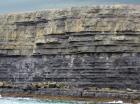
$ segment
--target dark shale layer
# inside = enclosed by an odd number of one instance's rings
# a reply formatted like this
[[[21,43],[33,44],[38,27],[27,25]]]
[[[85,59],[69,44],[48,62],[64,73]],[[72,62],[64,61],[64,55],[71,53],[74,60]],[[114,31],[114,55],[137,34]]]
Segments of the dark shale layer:
[[[12,14],[8,14],[0,15],[0,78],[2,88],[4,83],[22,83],[24,86],[28,83],[60,83],[66,86],[85,88],[91,87],[102,88],[125,89],[131,89],[140,90],[140,11],[138,8],[134,8],[127,6],[117,5],[112,6],[108,6],[86,7],[75,8],[59,10],[50,10],[34,12],[26,13]]]

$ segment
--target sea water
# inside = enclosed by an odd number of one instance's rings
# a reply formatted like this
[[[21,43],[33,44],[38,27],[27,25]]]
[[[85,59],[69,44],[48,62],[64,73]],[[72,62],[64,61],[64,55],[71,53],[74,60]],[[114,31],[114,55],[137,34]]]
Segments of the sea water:
[[[30,98],[19,98],[7,97],[4,97],[0,98],[0,104],[85,104],[85,102],[79,101],[67,101],[53,100],[42,100]]]
[[[81,101],[71,101],[57,100],[48,100],[50,99],[43,100],[31,98],[25,98],[17,97],[19,98],[15,97],[0,97],[0,104],[132,104],[130,103],[124,103],[123,101],[119,101],[105,102],[95,102],[97,103],[93,102]]]

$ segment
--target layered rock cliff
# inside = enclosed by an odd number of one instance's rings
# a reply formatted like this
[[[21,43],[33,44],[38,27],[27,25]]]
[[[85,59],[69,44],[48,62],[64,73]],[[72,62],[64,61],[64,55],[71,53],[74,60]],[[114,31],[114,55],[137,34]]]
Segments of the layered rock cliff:
[[[20,82],[24,83],[29,82],[62,82],[73,85],[84,86],[110,87],[113,88],[129,88],[140,89],[140,11],[136,8],[132,8],[128,6],[108,6],[102,7],[87,7],[75,8],[59,10],[50,10],[34,12],[27,13],[11,14],[0,15],[0,81],[16,82]]]

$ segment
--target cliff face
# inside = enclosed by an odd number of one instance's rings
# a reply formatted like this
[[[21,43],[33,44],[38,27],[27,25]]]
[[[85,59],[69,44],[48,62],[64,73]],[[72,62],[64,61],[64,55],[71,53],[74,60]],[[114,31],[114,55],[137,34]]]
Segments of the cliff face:
[[[131,88],[140,89],[140,22],[140,13],[139,9],[132,8],[125,6],[114,6],[110,7],[96,7],[74,8],[62,10],[50,10],[27,13],[13,14],[0,15],[0,81],[23,82],[42,82],[46,81],[59,82],[64,82],[69,84],[84,85],[91,85],[101,87],[126,88]]]

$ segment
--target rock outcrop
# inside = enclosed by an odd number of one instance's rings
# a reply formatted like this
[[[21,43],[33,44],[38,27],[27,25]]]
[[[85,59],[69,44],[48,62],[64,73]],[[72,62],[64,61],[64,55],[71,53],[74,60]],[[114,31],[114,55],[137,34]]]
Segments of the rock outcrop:
[[[2,81],[19,83],[42,82],[58,82],[65,83],[69,85],[82,86],[91,86],[102,87],[119,88],[123,88],[140,89],[140,11],[136,8],[132,8],[128,6],[107,6],[103,7],[87,7],[75,8],[60,10],[50,10],[34,12],[27,13],[11,14],[0,15],[0,80]]]

